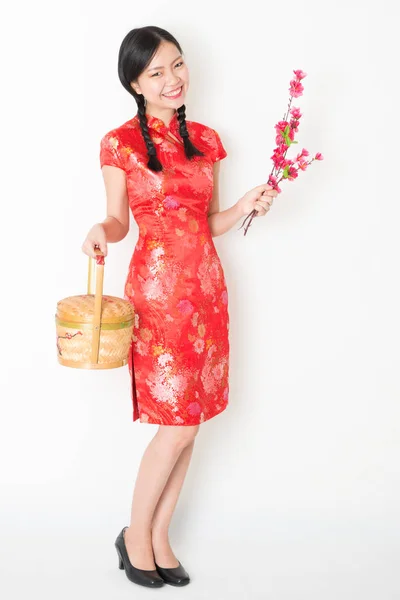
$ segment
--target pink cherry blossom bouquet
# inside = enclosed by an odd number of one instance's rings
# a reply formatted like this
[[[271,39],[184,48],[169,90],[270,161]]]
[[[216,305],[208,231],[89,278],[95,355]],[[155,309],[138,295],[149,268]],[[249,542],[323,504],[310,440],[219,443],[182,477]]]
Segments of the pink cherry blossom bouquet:
[[[300,119],[302,116],[300,109],[295,107],[291,108],[293,98],[297,98],[303,95],[304,88],[301,82],[307,74],[300,70],[294,70],[295,78],[290,81],[290,86],[289,90],[290,96],[287,111],[282,120],[275,125],[277,146],[274,150],[271,158],[273,162],[273,166],[267,184],[279,193],[282,191],[278,185],[284,179],[291,181],[297,178],[300,170],[305,171],[310,164],[315,160],[323,160],[323,156],[320,152],[316,153],[315,157],[308,161],[305,158],[309,156],[309,152],[305,148],[292,160],[286,158],[286,154],[290,146],[299,142],[294,141],[295,135],[298,132]],[[246,217],[239,229],[243,227],[248,219],[249,221],[244,231],[245,236],[254,217],[258,214],[255,208]],[[288,120],[289,112],[292,117]]]

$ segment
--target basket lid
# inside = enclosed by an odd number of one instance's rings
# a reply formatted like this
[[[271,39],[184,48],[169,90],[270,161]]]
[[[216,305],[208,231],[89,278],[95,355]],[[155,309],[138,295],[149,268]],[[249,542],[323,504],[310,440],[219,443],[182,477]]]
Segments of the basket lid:
[[[74,296],[67,297],[57,302],[57,317],[62,320],[80,323],[92,323],[94,318],[95,294],[84,294]],[[101,323],[117,323],[127,321],[133,318],[135,314],[134,307],[129,301],[122,298],[108,295],[102,295]]]

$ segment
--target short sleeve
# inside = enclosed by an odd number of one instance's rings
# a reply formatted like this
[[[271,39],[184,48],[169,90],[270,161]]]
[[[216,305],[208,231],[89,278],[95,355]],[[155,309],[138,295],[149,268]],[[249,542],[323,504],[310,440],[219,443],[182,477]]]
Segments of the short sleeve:
[[[124,170],[124,166],[120,151],[120,142],[118,137],[113,132],[109,132],[101,139],[100,146],[100,166],[106,165],[115,166],[123,170]]]
[[[212,130],[212,131],[214,135],[214,139],[212,147],[211,157],[213,162],[219,161],[227,156],[227,153],[222,143],[218,133],[213,129]]]

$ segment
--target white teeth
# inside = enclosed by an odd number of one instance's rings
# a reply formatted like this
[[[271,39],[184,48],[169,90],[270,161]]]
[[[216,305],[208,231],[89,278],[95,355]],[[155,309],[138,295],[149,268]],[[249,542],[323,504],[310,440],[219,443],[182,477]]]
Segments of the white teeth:
[[[163,94],[165,96],[169,96],[171,97],[176,96],[180,93],[181,89],[180,87],[177,91],[169,93]]]

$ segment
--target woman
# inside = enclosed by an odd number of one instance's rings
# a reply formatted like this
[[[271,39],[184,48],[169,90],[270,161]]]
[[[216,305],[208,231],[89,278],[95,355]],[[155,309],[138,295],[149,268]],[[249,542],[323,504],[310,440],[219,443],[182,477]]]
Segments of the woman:
[[[228,404],[229,330],[228,298],[224,273],[211,237],[223,234],[255,208],[260,216],[266,214],[276,193],[270,185],[261,185],[249,191],[229,209],[220,212],[218,190],[219,161],[227,155],[217,131],[194,121],[186,121],[184,100],[189,86],[189,73],[180,45],[170,33],[154,25],[131,30],[124,38],[119,53],[118,70],[121,83],[137,102],[137,116],[104,135],[101,141],[100,160],[107,196],[107,218],[93,226],[82,246],[83,252],[92,257],[96,246],[107,256],[107,243],[121,241],[129,231],[129,209],[138,223],[139,235],[129,267],[123,296],[135,306],[135,324],[129,361],[134,421],[159,424],[158,430],[144,453],[136,480],[132,503],[130,525],[122,529],[115,542],[120,566],[132,582],[155,588],[164,584],[184,585],[190,582],[189,576],[172,551],[168,537],[168,530],[190,461],[199,425],[223,411]]]

